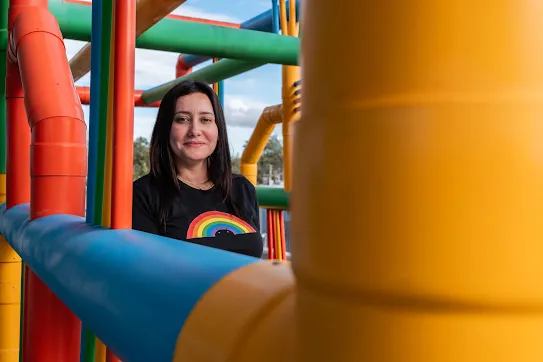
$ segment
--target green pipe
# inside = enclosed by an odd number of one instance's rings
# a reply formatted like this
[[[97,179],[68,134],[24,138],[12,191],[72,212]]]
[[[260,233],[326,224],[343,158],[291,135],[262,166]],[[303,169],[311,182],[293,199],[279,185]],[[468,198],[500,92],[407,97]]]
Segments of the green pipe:
[[[300,39],[295,37],[289,37],[271,33],[242,29],[224,27],[175,19],[164,18],[139,37],[135,43],[138,48],[149,49],[181,53],[202,55],[211,57],[235,59],[266,63],[290,65],[298,65],[298,57],[300,49]],[[49,9],[57,19],[63,34],[65,38],[90,42],[91,28],[91,7],[86,5],[66,2],[49,1]]]
[[[209,84],[215,83],[220,81],[259,67],[266,63],[228,59],[224,59],[197,71],[163,84],[147,90],[142,93],[142,101],[146,104],[150,104],[160,100],[172,87],[181,82],[187,80],[198,80],[206,82]]]
[[[0,82],[2,82],[2,86],[0,88],[0,174],[6,174],[6,107],[5,92],[6,66],[6,52],[8,44],[8,16],[9,0],[0,0]]]
[[[94,224],[102,225],[103,205],[103,200],[105,177],[106,149],[106,143],[109,90],[109,79],[112,74],[110,74],[110,65],[112,34],[113,13],[112,12],[112,0],[103,0],[102,21],[102,40],[100,45],[101,49],[100,72],[100,85],[99,94],[98,117],[99,121],[98,126],[98,139],[96,180]]]
[[[98,146],[97,150],[95,204],[94,213],[94,224],[102,225],[103,211],[103,203],[105,176],[106,150],[106,142],[108,111],[108,102],[110,89],[109,89],[110,67],[112,35],[113,19],[113,0],[103,0],[101,22],[102,29],[101,30],[100,48],[101,53],[100,66],[100,85],[98,101]],[[95,362],[95,357],[96,337],[91,330],[85,327],[84,362]]]
[[[284,188],[277,188],[271,187],[257,186],[256,191],[259,204],[261,208],[272,209],[281,209],[288,210],[290,206],[289,204],[290,200],[290,192],[285,192]]]

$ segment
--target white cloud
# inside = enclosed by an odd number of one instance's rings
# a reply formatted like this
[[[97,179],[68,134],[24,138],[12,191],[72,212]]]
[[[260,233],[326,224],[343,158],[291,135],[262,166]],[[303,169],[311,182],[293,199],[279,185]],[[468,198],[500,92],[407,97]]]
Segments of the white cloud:
[[[219,21],[238,23],[242,22],[241,20],[235,17],[224,14],[205,11],[189,5],[183,4],[173,11],[172,14],[192,17],[212,20]]]

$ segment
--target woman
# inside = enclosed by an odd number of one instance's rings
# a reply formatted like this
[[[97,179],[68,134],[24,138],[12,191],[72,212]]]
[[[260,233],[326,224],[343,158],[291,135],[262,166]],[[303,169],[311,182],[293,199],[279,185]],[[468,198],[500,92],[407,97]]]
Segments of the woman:
[[[209,86],[204,83],[195,81],[185,81],[175,86],[164,96],[159,109],[150,144],[150,160],[151,172],[133,183],[133,229],[261,258],[263,245],[259,229],[259,209],[254,186],[244,176],[232,174],[231,159],[224,115],[217,96]]]

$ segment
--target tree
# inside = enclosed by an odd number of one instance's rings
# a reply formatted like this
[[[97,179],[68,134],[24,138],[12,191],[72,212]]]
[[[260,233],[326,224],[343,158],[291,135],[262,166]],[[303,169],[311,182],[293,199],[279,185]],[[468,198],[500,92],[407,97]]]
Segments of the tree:
[[[240,174],[240,168],[241,158],[238,153],[237,155],[232,156],[231,160],[232,170],[233,173]]]
[[[280,183],[283,179],[283,155],[282,144],[277,135],[271,135],[257,164],[258,169],[257,178],[257,184],[269,184]],[[248,141],[245,141],[244,149],[247,145]]]
[[[150,169],[149,150],[149,141],[144,137],[138,137],[134,142],[134,162],[133,160],[134,169],[133,174],[134,180],[139,178],[149,173]]]

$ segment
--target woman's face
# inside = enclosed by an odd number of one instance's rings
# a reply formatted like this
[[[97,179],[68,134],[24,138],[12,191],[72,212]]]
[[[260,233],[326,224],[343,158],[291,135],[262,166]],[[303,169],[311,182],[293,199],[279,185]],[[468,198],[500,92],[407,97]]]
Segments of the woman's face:
[[[200,93],[193,93],[188,95],[178,98],[176,102],[174,118],[170,133],[170,146],[173,152],[181,161],[191,164],[203,161],[213,153],[216,147],[218,138],[218,130],[212,105],[207,95]]]

